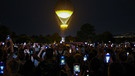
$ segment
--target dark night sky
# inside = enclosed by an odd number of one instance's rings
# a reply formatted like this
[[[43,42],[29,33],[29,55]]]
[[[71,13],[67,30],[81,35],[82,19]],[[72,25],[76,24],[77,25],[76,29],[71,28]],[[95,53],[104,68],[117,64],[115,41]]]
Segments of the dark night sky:
[[[86,23],[92,24],[95,27],[96,33],[101,33],[105,31],[109,31],[114,34],[118,34],[128,32],[135,32],[135,1],[133,0],[71,0],[74,6],[74,8],[75,10],[68,28],[66,31],[66,35],[76,35],[77,30],[79,30],[80,26]],[[52,34],[56,32],[60,33],[60,29],[58,25],[56,16],[54,12],[54,7],[56,3],[56,0],[0,0],[0,22],[1,24],[5,24],[7,26],[13,31],[17,34],[39,35],[41,34],[43,35]]]

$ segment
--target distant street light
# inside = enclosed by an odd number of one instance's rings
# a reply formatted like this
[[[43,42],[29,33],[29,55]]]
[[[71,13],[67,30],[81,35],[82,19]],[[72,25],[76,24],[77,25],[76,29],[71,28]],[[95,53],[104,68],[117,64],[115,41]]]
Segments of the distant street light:
[[[73,13],[73,6],[70,0],[58,0],[57,4],[56,2],[55,12],[60,21],[60,25],[59,23],[61,29],[64,30],[61,32],[65,32],[63,31],[68,27],[69,21],[69,20],[71,17]],[[62,42],[65,42],[65,38],[63,36],[62,38]]]

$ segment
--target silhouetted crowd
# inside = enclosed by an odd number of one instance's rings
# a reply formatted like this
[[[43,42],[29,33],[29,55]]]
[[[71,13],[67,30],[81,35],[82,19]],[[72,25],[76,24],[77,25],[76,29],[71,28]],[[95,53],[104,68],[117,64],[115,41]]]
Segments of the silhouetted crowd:
[[[127,42],[119,44],[115,44],[110,42],[106,43],[55,43],[51,44],[41,43],[13,43],[12,39],[10,39],[0,43],[0,75],[3,76],[134,76],[135,74],[135,47],[133,43]]]

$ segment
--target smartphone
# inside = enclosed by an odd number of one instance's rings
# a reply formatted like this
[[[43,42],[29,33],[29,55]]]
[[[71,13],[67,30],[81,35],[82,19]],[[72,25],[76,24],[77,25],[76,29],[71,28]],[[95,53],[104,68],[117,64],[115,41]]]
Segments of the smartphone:
[[[129,52],[127,52],[127,57],[129,54]]]
[[[23,45],[26,46],[26,42],[25,41]]]
[[[76,50],[78,51],[79,50],[77,46]]]
[[[17,57],[17,55],[15,54],[13,54],[13,58],[16,59]]]
[[[75,63],[73,66],[73,72],[75,76],[78,76],[80,72],[80,64],[79,63]]]
[[[3,41],[2,43],[3,47],[5,44]]]
[[[5,66],[3,61],[1,61],[0,64],[0,75],[3,75]]]
[[[34,53],[33,49],[32,48],[29,50],[31,55],[35,54]]]
[[[33,51],[32,49],[30,52],[30,53],[32,56],[34,52]]]
[[[65,57],[66,56],[61,56],[60,59],[60,65],[65,65],[66,64]]]
[[[90,74],[89,69],[86,69],[85,72],[85,76],[90,76]]]
[[[10,35],[7,35],[7,40],[10,40]]]
[[[84,55],[83,60],[83,61],[87,61],[87,55]]]
[[[105,58],[105,62],[108,63],[110,62],[110,53],[106,53]]]

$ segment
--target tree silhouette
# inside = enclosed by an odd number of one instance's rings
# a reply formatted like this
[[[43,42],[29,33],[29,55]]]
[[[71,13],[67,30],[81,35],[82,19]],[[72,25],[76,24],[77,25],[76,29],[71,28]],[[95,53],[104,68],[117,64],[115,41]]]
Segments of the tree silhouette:
[[[79,31],[77,31],[77,41],[92,41],[94,36],[95,36],[95,31],[94,26],[91,25],[91,24],[85,23],[87,24],[82,25]]]
[[[61,37],[58,33],[54,33],[51,38],[53,42],[56,41],[56,42],[60,42],[61,38]]]
[[[31,40],[30,36],[29,36],[25,34],[22,34],[18,36],[16,41],[17,43],[21,43],[28,42],[26,43],[31,42]]]
[[[114,41],[113,38],[112,32],[111,34],[109,31],[105,31],[107,32],[103,32],[102,34],[98,34],[95,39],[97,40],[95,41],[102,42]]]
[[[65,38],[67,42],[71,42],[75,41],[75,37],[74,37],[70,35],[69,36],[65,36],[67,37]]]
[[[7,35],[11,35],[12,33],[9,28],[4,25],[1,24],[0,27],[0,41],[5,41],[5,40],[7,36]]]

